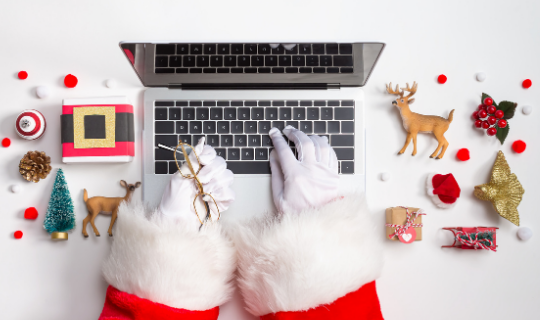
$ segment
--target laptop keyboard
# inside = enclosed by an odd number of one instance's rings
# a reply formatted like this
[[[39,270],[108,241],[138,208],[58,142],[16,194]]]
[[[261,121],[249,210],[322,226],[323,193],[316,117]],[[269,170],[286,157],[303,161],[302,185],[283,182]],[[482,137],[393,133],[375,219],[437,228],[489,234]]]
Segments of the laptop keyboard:
[[[181,43],[177,44],[156,44],[154,73],[353,73],[353,46],[349,43],[301,43],[288,50],[282,45],[274,49],[268,44],[239,43],[225,44],[196,44]]]
[[[269,155],[273,147],[269,132],[273,126],[281,130],[289,124],[309,135],[315,134],[328,137],[330,145],[334,148],[339,162],[339,173],[344,174],[354,174],[354,100],[194,100],[186,101],[155,101],[154,118],[155,149],[154,153],[155,165],[155,174],[174,174],[177,170],[172,151],[157,148],[158,143],[173,147],[177,145],[180,138],[183,142],[193,145],[197,143],[202,136],[206,137],[206,142],[215,148],[216,152],[226,160],[229,168],[236,174],[270,174]],[[294,144],[289,142],[292,151],[296,154]],[[178,160],[183,160],[183,156],[179,154]]]

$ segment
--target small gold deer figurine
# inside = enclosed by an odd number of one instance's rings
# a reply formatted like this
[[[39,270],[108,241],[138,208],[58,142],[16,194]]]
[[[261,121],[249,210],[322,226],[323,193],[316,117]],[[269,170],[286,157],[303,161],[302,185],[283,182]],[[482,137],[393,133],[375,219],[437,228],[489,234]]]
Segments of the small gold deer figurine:
[[[89,221],[97,237],[101,235],[94,224],[94,220],[99,213],[108,213],[112,214],[110,226],[108,230],[109,236],[112,236],[112,228],[117,218],[118,207],[122,201],[129,201],[132,194],[141,184],[141,181],[134,184],[127,184],[124,180],[120,180],[120,185],[127,189],[125,197],[106,197],[96,196],[88,199],[87,189],[84,189],[83,198],[88,210],[88,215],[83,221],[83,228],[82,232],[85,237],[89,237],[86,228]]]
[[[412,88],[410,88],[408,82],[406,88],[399,89],[397,84],[395,90],[392,89],[392,83],[386,86],[387,92],[395,95],[399,95],[398,99],[391,103],[399,108],[405,130],[408,132],[405,144],[398,154],[403,154],[408,146],[412,138],[413,141],[414,149],[412,154],[414,157],[417,153],[417,133],[433,133],[438,142],[438,145],[435,151],[431,154],[430,158],[442,159],[449,144],[444,135],[453,119],[454,109],[450,111],[448,119],[438,116],[417,114],[411,111],[409,105],[413,103],[415,99],[411,97],[416,93],[418,85],[414,81]],[[410,93],[404,97],[405,90]],[[440,155],[437,155],[441,149]]]

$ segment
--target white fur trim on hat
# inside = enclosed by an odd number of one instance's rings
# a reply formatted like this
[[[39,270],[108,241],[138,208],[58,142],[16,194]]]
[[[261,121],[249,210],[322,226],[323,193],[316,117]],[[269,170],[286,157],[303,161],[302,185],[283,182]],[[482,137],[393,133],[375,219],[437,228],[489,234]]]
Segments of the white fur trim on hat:
[[[429,174],[427,179],[426,182],[427,193],[435,204],[437,206],[444,209],[448,209],[453,207],[455,206],[457,201],[453,203],[450,204],[442,202],[437,194],[434,194],[433,179],[434,176],[438,174],[439,173],[432,173],[430,174]]]
[[[208,310],[228,301],[234,289],[233,277],[236,267],[236,254],[232,241],[226,237],[218,223],[207,224],[199,231],[148,210],[140,203],[121,203],[118,213],[118,218],[113,232],[114,238],[110,254],[103,266],[104,277],[109,284],[122,291],[171,307],[192,310]]]
[[[383,264],[382,249],[382,240],[371,215],[366,208],[363,195],[350,195],[318,209],[311,209],[298,214],[285,213],[278,217],[269,213],[265,218],[253,220],[237,227],[234,237],[238,252],[239,277],[238,282],[249,312],[257,316],[284,311],[294,311],[307,310],[324,304],[328,304],[374,280],[379,276]]]

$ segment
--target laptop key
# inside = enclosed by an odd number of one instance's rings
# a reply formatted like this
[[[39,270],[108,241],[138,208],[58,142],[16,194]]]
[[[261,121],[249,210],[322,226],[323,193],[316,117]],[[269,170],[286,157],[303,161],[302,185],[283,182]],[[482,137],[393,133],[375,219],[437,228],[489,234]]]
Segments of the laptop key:
[[[340,101],[336,100],[329,100],[327,103],[328,106],[340,106]]]
[[[174,160],[174,155],[171,151],[159,148],[156,148],[154,151],[154,159],[157,160]],[[180,153],[176,156],[179,158]],[[184,159],[180,159],[178,160],[182,160]],[[177,145],[173,146],[176,147],[176,146]]]
[[[312,106],[312,101],[310,100],[301,100],[300,102],[300,106]]]
[[[176,73],[188,73],[189,71],[189,69],[187,68],[176,68]]]
[[[284,53],[284,48],[280,45],[276,48],[272,48],[272,54],[277,54],[279,55]]]
[[[255,151],[255,160],[268,160],[268,149],[266,148],[256,148]]]
[[[299,47],[299,53],[302,54],[311,54],[311,44],[300,44]]]
[[[251,66],[264,66],[264,56],[256,55],[258,56],[252,56],[251,59]]]
[[[217,68],[217,73],[230,73],[230,68]]]
[[[250,66],[250,57],[248,56],[238,56],[238,66]]]
[[[281,100],[273,100],[272,103],[273,106],[285,106],[285,101]]]
[[[221,146],[224,147],[229,147],[233,146],[233,136],[231,135],[221,135]]]
[[[334,119],[337,120],[354,120],[354,108],[335,108],[334,113]]]
[[[217,132],[220,134],[230,133],[230,125],[228,121],[218,121],[217,126]]]
[[[231,106],[240,106],[240,107],[244,105],[242,100],[234,100],[236,101],[231,101]]]
[[[306,109],[304,108],[294,108],[293,111],[293,119],[296,120],[305,120],[305,113]]]
[[[322,121],[315,121],[314,124],[314,132],[315,134],[319,134],[326,133],[326,122]]]
[[[332,65],[332,56],[320,56],[320,66],[329,67],[333,66]]]
[[[217,106],[221,107],[225,106],[229,106],[230,105],[229,101],[217,101]]]
[[[177,54],[183,54],[181,55],[187,54],[189,53],[188,48],[189,50],[189,45],[187,44],[178,44],[176,50],[177,50]]]
[[[298,73],[298,68],[296,67],[290,67],[285,69],[286,71],[286,73]]]
[[[194,56],[184,56],[183,59],[183,66],[186,67],[194,67],[196,61]]]
[[[240,149],[238,148],[232,148],[228,149],[228,154],[227,156],[228,160],[240,160]],[[229,167],[229,165],[226,166]],[[241,161],[240,163],[242,163]]]
[[[333,109],[331,108],[321,108],[321,119],[324,120],[332,120],[333,118]]]
[[[198,134],[202,133],[202,122],[200,121],[190,121],[189,124],[190,133],[193,134]]]
[[[270,121],[259,121],[258,126],[259,124],[259,130],[258,132],[262,134],[268,134],[271,128],[271,124]]]
[[[175,73],[175,69],[173,68],[156,68],[155,71],[155,73]]]
[[[238,108],[238,119],[241,120],[249,120],[250,118],[250,108]]]
[[[220,141],[219,135],[209,135],[208,134],[206,143],[212,146],[213,147],[219,147],[219,139]]]
[[[340,122],[338,121],[330,121],[328,122],[327,123],[327,132],[330,133],[340,133]]]
[[[264,120],[264,109],[262,108],[253,108],[251,114],[251,119],[254,120]]]
[[[327,68],[327,73],[339,73],[339,68]]]
[[[175,50],[176,46],[173,44],[157,44],[156,47],[156,54],[175,54]]]
[[[213,67],[219,67],[223,66],[223,57],[221,56],[212,56],[210,60],[210,65]]]
[[[178,144],[178,136],[176,135],[156,135],[154,141],[155,139],[155,146],[159,145],[157,144],[162,144],[167,146],[174,147]]]
[[[174,133],[174,121],[155,121],[155,133],[157,134],[161,134]]]
[[[261,138],[262,146],[273,146],[272,140],[271,139],[269,135],[262,135],[262,140]]]
[[[269,162],[265,161],[227,161],[227,168],[235,174],[269,174],[271,173],[270,169]],[[229,158],[228,160],[233,160]]]
[[[216,53],[216,44],[204,44],[204,54],[211,55]]]
[[[203,69],[201,68],[191,68],[189,69],[190,73],[202,73]]]
[[[209,65],[209,57],[207,56],[197,56],[197,67],[208,67]]]
[[[258,72],[261,73],[271,73],[271,68],[258,68]]]
[[[324,44],[319,43],[317,44],[312,44],[313,54],[324,54],[325,52],[325,48]]]
[[[338,160],[354,160],[354,149],[352,148],[334,148],[334,150],[336,154]]]
[[[155,164],[155,174],[168,174],[168,162],[164,161],[156,161]]]
[[[257,68],[244,68],[244,72],[247,73],[257,73]]]
[[[215,120],[222,120],[223,118],[223,108],[211,108],[210,111],[210,119]]]
[[[255,121],[246,121],[244,124],[245,133],[257,133],[257,122]]]
[[[266,56],[265,59],[265,66],[277,66],[278,64],[278,57],[276,56]]]
[[[279,108],[279,119],[282,120],[291,120],[292,118],[292,108]]]
[[[225,56],[224,62],[224,66],[233,67],[237,66],[237,60],[236,56]]]
[[[289,106],[298,106],[298,101],[296,100],[288,100],[287,102],[286,100],[286,105]]]
[[[231,124],[231,133],[243,133],[244,131],[244,126],[243,128],[244,122],[240,121],[232,121]]]
[[[312,73],[312,68],[308,67],[301,67],[300,69],[299,67],[299,72],[302,73]]]
[[[283,130],[285,126],[285,122],[283,121],[272,121],[272,127],[276,128],[281,131]]]
[[[248,146],[256,147],[259,146],[260,148],[261,144],[261,136],[259,135],[249,135],[248,138]]]
[[[331,140],[330,138],[331,146],[354,146],[354,135],[331,135]]]
[[[284,52],[286,54],[298,54],[298,47],[296,44],[294,47],[289,50],[285,49]]]
[[[336,43],[330,43],[326,44],[326,53],[329,54],[337,54],[339,53],[338,44]]]
[[[313,122],[311,121],[301,121],[300,124],[300,130],[305,133],[308,134],[309,134],[313,133]]]
[[[182,57],[180,56],[170,56],[169,59],[169,65],[172,67],[181,67],[182,65]]]
[[[285,66],[283,67],[290,66],[291,66],[292,61],[291,56],[279,56],[278,61],[279,59],[279,66]]]
[[[245,44],[244,46],[245,54],[248,54],[252,55],[257,54],[257,44]]]
[[[182,141],[183,143],[190,144],[191,146],[192,142],[192,138],[191,135],[180,135],[179,137],[179,141]]]
[[[169,161],[168,164],[169,170],[169,174],[175,174],[178,170],[178,168],[175,161]],[[179,163],[179,165],[182,165],[182,163]]]
[[[354,174],[354,162],[352,161],[342,161],[341,164],[341,173],[344,174]]]
[[[340,54],[352,54],[352,44],[340,44],[339,47]]]
[[[342,121],[341,124],[341,132],[344,133],[354,133],[354,121]]]
[[[231,44],[231,53],[234,54],[243,54],[244,52],[243,48],[243,44]]]
[[[209,108],[196,108],[196,119],[199,120],[208,120],[209,118]]]
[[[241,151],[241,159],[244,160],[254,160],[254,149],[252,148],[242,148]]]
[[[319,108],[307,108],[307,119],[310,120],[319,120]]]
[[[168,109],[166,108],[155,108],[155,120],[166,120],[168,119],[167,112]]]
[[[157,56],[155,59],[155,67],[168,67],[168,57],[166,56]]]
[[[206,134],[215,134],[216,132],[216,122],[214,121],[205,121],[203,124],[203,132]]]
[[[354,100],[342,100],[341,102],[341,106],[354,106]]]
[[[229,54],[229,44],[218,44],[217,47],[217,54]]]
[[[255,100],[248,100],[244,101],[244,106],[251,106],[253,107],[257,106],[257,101]]]
[[[345,67],[341,68],[341,73],[353,73],[353,68],[343,68]]]
[[[319,57],[314,55],[310,55],[306,56],[306,65],[309,66],[318,66],[319,64]]]
[[[247,146],[247,136],[245,135],[235,135],[234,138],[234,145],[238,147],[240,147]]]
[[[286,121],[286,126],[291,126],[297,129],[299,128],[299,122],[297,121]]]
[[[294,56],[292,60],[292,65],[295,66],[305,66],[305,56],[297,55],[299,56]]]
[[[258,47],[258,54],[270,54],[271,52],[271,48],[269,44],[259,44]]]
[[[190,53],[193,54],[202,54],[202,44],[191,44],[191,48]]]
[[[334,66],[345,66],[343,67],[353,66],[353,60],[352,56],[334,56]]]
[[[236,113],[237,109],[235,108],[225,108],[225,117],[224,115],[225,120],[236,120]]]
[[[268,120],[277,120],[278,118],[278,108],[266,108],[265,111],[265,119]]]
[[[201,138],[205,137],[205,135],[194,135],[192,136],[193,142],[194,144],[198,144]]]
[[[225,159],[227,158],[226,155],[226,149],[222,148],[215,148],[216,154],[216,155],[221,157]]]
[[[231,73],[243,73],[243,68],[231,68]]]
[[[188,132],[188,122],[186,121],[177,121],[176,124],[176,133],[181,134],[187,134]]]

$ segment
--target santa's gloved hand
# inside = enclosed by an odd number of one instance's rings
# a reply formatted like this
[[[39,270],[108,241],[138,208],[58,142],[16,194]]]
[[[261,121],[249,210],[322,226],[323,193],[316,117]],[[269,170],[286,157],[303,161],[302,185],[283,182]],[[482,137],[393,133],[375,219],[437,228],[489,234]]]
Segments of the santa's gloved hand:
[[[205,139],[204,136],[194,148],[199,158],[200,164],[203,166],[197,176],[203,187],[205,193],[210,193],[216,202],[219,209],[219,214],[214,202],[211,197],[207,196],[203,198],[208,203],[211,213],[208,221],[216,221],[221,213],[227,210],[230,204],[234,201],[235,195],[231,187],[233,180],[233,173],[227,169],[225,160],[221,157],[216,155],[216,152],[213,147],[204,144]],[[184,220],[187,224],[191,224],[198,229],[201,226],[200,221],[204,221],[207,214],[206,208],[203,202],[198,199],[195,203],[199,217],[197,217],[193,204],[195,198],[199,191],[195,180],[185,178],[178,172],[173,175],[169,184],[165,190],[160,204],[157,211],[162,214],[180,220]],[[188,154],[195,173],[199,169],[198,162],[193,152]],[[186,162],[181,166],[181,170],[184,175],[192,175]]]
[[[327,137],[309,136],[291,126],[287,126],[282,132],[295,143],[298,154],[298,161],[295,157],[288,143],[283,137],[278,129],[272,128],[269,133],[275,149],[270,153],[270,163],[272,171],[272,188],[274,202],[279,212],[300,212],[309,208],[315,208],[325,205],[338,197],[338,163],[336,154],[330,146]]]

